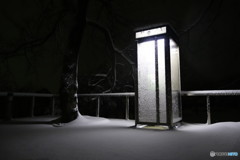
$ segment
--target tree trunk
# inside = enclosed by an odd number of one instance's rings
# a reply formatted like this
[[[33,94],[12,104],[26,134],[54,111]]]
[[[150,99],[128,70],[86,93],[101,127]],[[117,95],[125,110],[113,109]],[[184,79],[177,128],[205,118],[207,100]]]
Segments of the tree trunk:
[[[68,122],[73,120],[77,118],[78,114],[78,109],[77,92],[78,88],[77,77],[77,69],[78,65],[77,64],[78,54],[76,51],[70,50],[71,51],[67,52],[66,53],[64,56],[63,72],[61,78],[60,98],[60,105],[62,112],[61,118],[61,122]]]
[[[66,123],[71,121],[77,118],[79,114],[78,107],[77,93],[78,87],[78,54],[85,25],[86,13],[87,4],[87,0],[72,0],[70,1],[66,0],[65,2],[68,9],[70,13],[65,18],[63,29],[63,35],[62,37],[64,42],[66,42],[64,51],[64,58],[62,74],[61,78],[60,97],[60,105],[62,112],[61,117],[55,122],[62,123]]]

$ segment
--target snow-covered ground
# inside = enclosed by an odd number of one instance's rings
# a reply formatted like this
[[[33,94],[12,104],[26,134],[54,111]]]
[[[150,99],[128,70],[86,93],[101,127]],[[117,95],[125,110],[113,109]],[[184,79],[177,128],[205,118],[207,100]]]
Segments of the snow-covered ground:
[[[210,151],[221,152],[236,152],[240,153],[240,122],[230,122],[218,123],[210,125],[202,124],[188,124],[184,123],[181,127],[173,130],[161,130],[139,129],[133,128],[134,121],[130,120],[121,120],[82,116],[75,121],[60,127],[54,127],[48,123],[53,118],[36,118],[16,120],[9,124],[0,123],[0,160],[196,160],[221,159],[228,160],[233,159],[235,160],[240,159],[240,155],[236,157],[219,157],[221,156],[210,157]]]

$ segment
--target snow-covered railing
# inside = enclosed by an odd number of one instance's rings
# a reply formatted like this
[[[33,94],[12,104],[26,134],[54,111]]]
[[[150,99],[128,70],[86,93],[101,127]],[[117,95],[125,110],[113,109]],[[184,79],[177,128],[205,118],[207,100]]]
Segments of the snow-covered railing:
[[[55,112],[55,98],[59,96],[57,94],[39,93],[32,93],[14,92],[0,92],[0,96],[7,96],[8,102],[8,107],[11,107],[13,102],[13,97],[32,97],[31,113],[31,117],[34,117],[35,101],[35,97],[45,97],[52,98],[52,105],[51,112],[53,116]],[[99,118],[100,112],[100,103],[101,97],[125,97],[126,99],[126,109],[125,118],[128,119],[129,119],[129,97],[134,97],[136,93],[132,92],[125,92],[123,93],[97,93],[81,94],[77,94],[77,97],[96,97],[97,99],[97,110],[96,114]]]
[[[240,90],[200,90],[198,91],[181,91],[181,95],[184,96],[236,96],[240,95]]]
[[[7,96],[8,103],[8,107],[10,107],[11,109],[13,101],[13,97],[32,97],[31,112],[31,117],[34,117],[35,101],[35,97],[45,97],[52,98],[52,102],[51,113],[53,116],[55,112],[55,97],[59,96],[56,94],[40,93],[31,93],[15,92],[0,92],[0,96]]]
[[[129,119],[129,97],[134,97],[135,95],[135,93],[133,92],[126,92],[122,93],[96,93],[82,94],[78,94],[78,97],[97,97],[97,109],[96,114],[98,118],[100,114],[100,101],[101,99],[99,98],[104,97],[125,97],[125,119]]]
[[[210,97],[217,96],[239,96],[240,94],[240,90],[202,90],[198,91],[182,91],[181,94],[183,96],[206,96],[206,100],[207,114],[207,123],[210,124],[211,124],[211,114]]]
[[[207,123],[211,125],[211,120],[210,97],[217,96],[240,96],[240,90],[201,90],[197,91],[181,91],[181,96],[206,96],[207,117]],[[100,105],[101,97],[125,97],[126,101],[125,111],[125,118],[129,120],[129,97],[134,97],[136,93],[132,92],[126,92],[122,93],[95,93],[79,94],[76,96],[81,97],[96,97],[97,99],[97,108],[96,115],[99,116],[100,110]],[[55,97],[59,96],[56,94],[36,93],[31,93],[13,92],[0,92],[0,96],[7,96],[8,98],[8,102],[11,106],[13,99],[14,96],[23,97],[32,97],[31,116],[34,116],[35,101],[35,97],[47,97],[52,98],[52,115],[54,115],[55,105]]]

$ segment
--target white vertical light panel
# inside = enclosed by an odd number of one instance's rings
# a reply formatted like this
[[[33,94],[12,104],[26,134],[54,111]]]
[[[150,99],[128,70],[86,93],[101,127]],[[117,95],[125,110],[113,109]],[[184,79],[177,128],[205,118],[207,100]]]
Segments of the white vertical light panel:
[[[167,116],[166,99],[166,79],[165,62],[165,40],[163,39],[159,39],[158,41],[157,39],[158,53],[158,74],[159,92],[159,101],[160,123],[166,123],[167,121]]]
[[[170,40],[170,54],[171,72],[171,78],[172,96],[172,108],[173,122],[176,122],[180,120],[181,118],[180,112],[181,108],[181,102],[180,98],[181,98],[180,92],[181,88],[180,81],[180,64],[179,49],[178,45],[171,39]]]
[[[139,43],[138,44],[138,101],[138,113],[139,121],[144,122],[156,122],[157,118],[156,117],[156,85],[155,64],[155,41],[153,40],[154,41],[150,41]]]
[[[170,52],[171,74],[171,83],[172,81],[171,86],[173,91],[179,91],[180,89],[180,73],[179,69],[180,64],[179,59],[179,48],[175,42],[171,39],[170,40]]]

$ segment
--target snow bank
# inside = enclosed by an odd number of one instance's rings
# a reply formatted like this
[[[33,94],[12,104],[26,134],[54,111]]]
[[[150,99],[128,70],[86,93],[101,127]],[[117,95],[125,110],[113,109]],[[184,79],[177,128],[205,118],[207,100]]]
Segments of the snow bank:
[[[224,159],[240,159],[240,156],[236,157],[210,157],[210,151],[221,152],[236,152],[240,153],[240,122],[230,122],[218,123],[210,125],[202,124],[190,124],[184,123],[180,128],[173,130],[159,130],[139,129],[133,128],[134,121],[130,120],[121,120],[101,118],[86,116],[80,116],[77,120],[59,127],[54,127],[47,123],[39,123],[51,121],[51,118],[40,118],[20,120],[15,120],[22,123],[0,124],[0,145],[1,150],[0,159],[3,160],[191,160]]]

